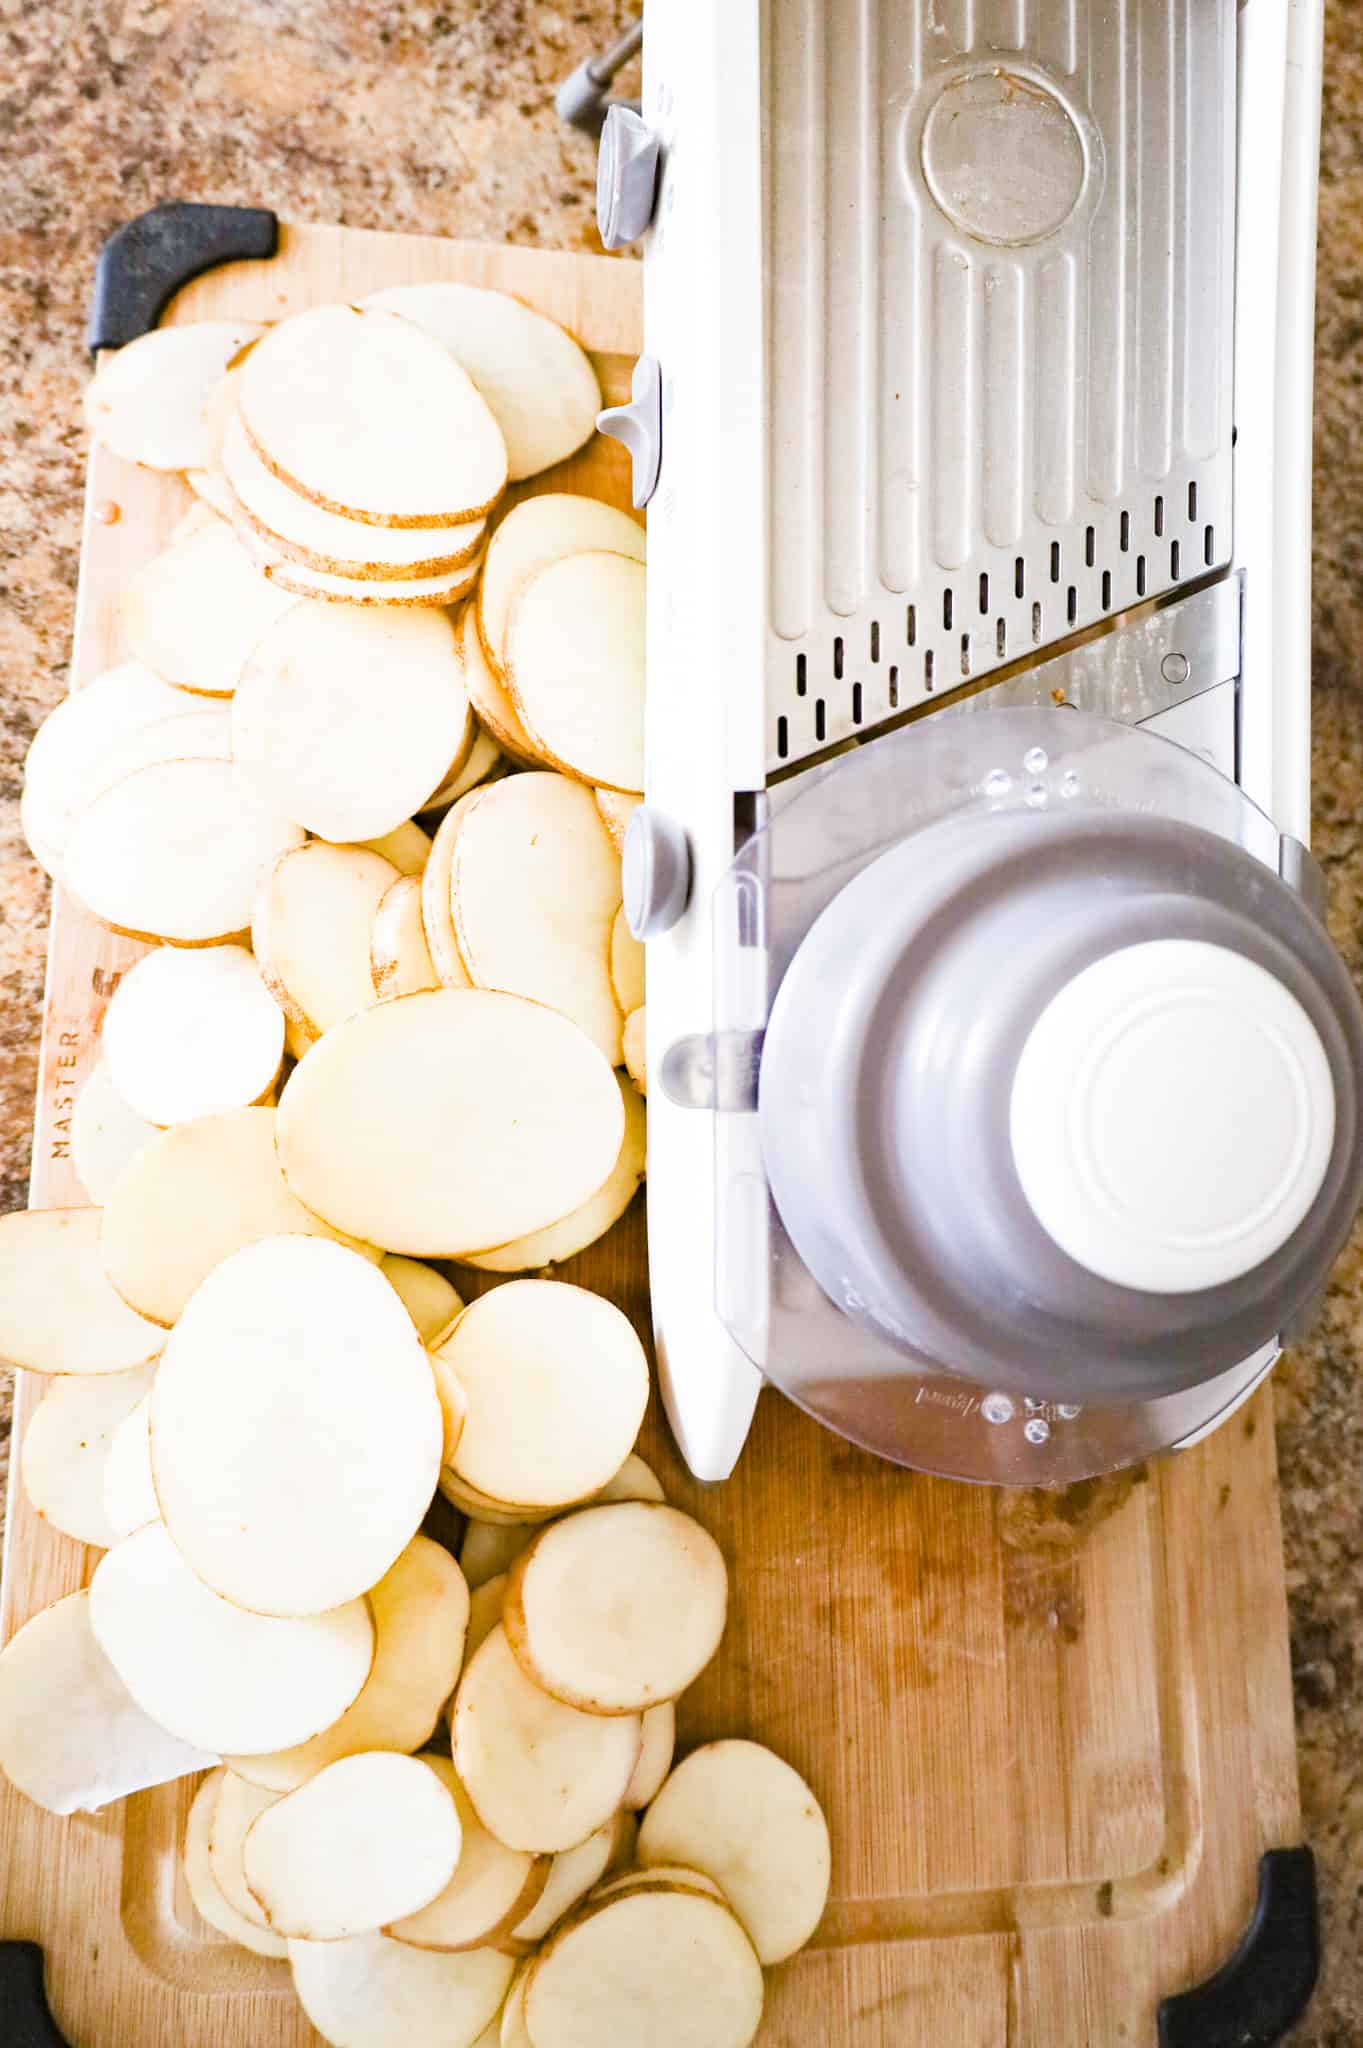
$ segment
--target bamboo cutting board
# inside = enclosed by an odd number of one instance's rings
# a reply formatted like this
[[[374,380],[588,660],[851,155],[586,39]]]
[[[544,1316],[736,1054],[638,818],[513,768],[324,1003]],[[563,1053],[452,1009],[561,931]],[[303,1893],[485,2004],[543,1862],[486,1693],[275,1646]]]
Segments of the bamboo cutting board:
[[[806,1774],[828,1811],[834,1847],[832,1901],[812,1950],[772,1974],[761,2048],[1119,2048],[1154,2042],[1159,1999],[1209,1976],[1250,1921],[1260,1854],[1300,1839],[1271,1407],[1264,1393],[1205,1445],[1155,1469],[1045,1501],[916,1478],[849,1448],[768,1392],[736,1477],[710,1490],[688,1479],[656,1414],[644,1444],[672,1499],[712,1529],[732,1566],[732,1613],[722,1653],[683,1703],[681,1743],[738,1733],[769,1742]],[[196,1920],[176,1872],[176,1848],[190,1789],[166,1787],[96,1817],[53,1820],[0,1784],[0,1935],[42,1943],[52,2010],[74,2048],[298,2048],[317,2039],[291,1996],[286,1968],[233,1949]],[[215,271],[181,293],[168,317],[269,317],[401,280],[452,277],[509,288],[571,326],[594,353],[609,401],[625,396],[640,329],[639,269],[602,259],[322,228],[283,229],[277,258]],[[118,976],[142,949],[104,933],[59,894],[54,904],[32,1187],[35,1205],[82,1202],[67,1146],[72,1100],[95,1056],[100,1019]],[[91,462],[73,677],[77,685],[120,656],[118,592],[186,507],[184,488],[96,451]],[[88,1579],[97,1555],[50,1531],[26,1505],[16,1463],[9,1508],[0,1633]],[[643,1216],[642,1205],[566,1274],[611,1295],[648,1327]],[[599,441],[545,481],[628,502],[626,461],[616,444]],[[15,1449],[41,1388],[21,1374]]]

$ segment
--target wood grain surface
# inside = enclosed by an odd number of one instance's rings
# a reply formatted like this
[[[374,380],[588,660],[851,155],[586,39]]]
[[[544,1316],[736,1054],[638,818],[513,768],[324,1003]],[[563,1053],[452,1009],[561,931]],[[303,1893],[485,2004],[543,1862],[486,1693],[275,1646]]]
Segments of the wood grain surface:
[[[1117,2048],[1154,2041],[1158,1999],[1211,1973],[1249,1920],[1260,1853],[1300,1837],[1271,1412],[1264,1393],[1206,1444],[1172,1462],[1056,1497],[1016,1496],[913,1477],[851,1449],[768,1392],[735,1479],[703,1489],[686,1474],[656,1413],[642,1445],[672,1498],[711,1528],[730,1563],[734,1595],[723,1649],[681,1707],[682,1745],[725,1733],[767,1740],[806,1774],[828,1811],[834,1844],[833,1897],[812,1951],[772,1973],[761,2048]],[[0,1784],[0,1934],[45,1945],[51,2005],[74,2048],[293,2048],[316,2039],[291,1996],[286,1969],[235,1950],[197,1921],[176,1871],[177,1846],[192,1786],[147,1793],[99,1816],[54,1820]],[[609,400],[626,393],[640,316],[638,269],[602,259],[337,229],[286,228],[278,259],[210,274],[180,295],[169,317],[266,317],[406,279],[456,277],[513,290],[572,327],[594,353]],[[142,950],[96,926],[58,892],[53,911],[32,1199],[43,1206],[83,1200],[69,1157],[69,1116],[117,976]],[[90,471],[73,677],[76,687],[120,655],[117,595],[185,508],[184,488],[95,451]],[[40,1521],[11,1488],[0,1626],[6,1636],[41,1606],[87,1581],[96,1557]],[[564,1271],[620,1302],[648,1330],[642,1201],[605,1241]],[[602,441],[535,485],[580,488],[627,504],[623,452]],[[16,1439],[42,1389],[21,1375]]]

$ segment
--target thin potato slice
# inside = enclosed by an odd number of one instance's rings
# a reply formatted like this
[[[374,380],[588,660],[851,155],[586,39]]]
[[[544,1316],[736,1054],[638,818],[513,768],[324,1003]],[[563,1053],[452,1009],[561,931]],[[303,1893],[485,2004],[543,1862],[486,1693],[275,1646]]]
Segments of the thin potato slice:
[[[502,1579],[536,1532],[537,1525],[525,1523],[494,1523],[470,1516],[460,1551],[460,1565],[475,1597],[481,1589]],[[500,1586],[496,1597],[499,1603],[505,1586]],[[495,1617],[500,1619],[500,1603]]]
[[[619,1807],[639,1756],[641,1735],[638,1717],[606,1717],[581,1713],[545,1695],[524,1676],[500,1625],[493,1629],[464,1671],[456,1694],[453,1718],[453,1755],[455,1768],[484,1826],[500,1841],[525,1851],[556,1852],[575,1847],[607,1822]]]
[[[471,1595],[469,1624],[465,1642],[464,1663],[468,1664],[491,1632],[501,1621],[508,1575],[504,1572],[482,1583]]]
[[[105,766],[110,751],[146,726],[190,709],[189,701],[140,662],[131,661],[107,670],[59,702],[44,720],[33,739],[25,761],[20,815],[22,828],[31,852],[49,874],[58,877],[66,843],[74,820],[106,783]]]
[[[420,877],[431,851],[431,837],[413,820],[409,819],[390,832],[360,843],[366,850],[377,853],[392,863],[401,877]]]
[[[536,2048],[527,2030],[525,2020],[525,1996],[529,1987],[530,1963],[523,1963],[508,1992],[502,2012],[495,2048]]]
[[[128,774],[165,761],[189,758],[231,760],[231,716],[225,705],[213,703],[206,709],[193,709],[196,700],[181,691],[185,708],[148,724],[112,746],[90,790],[90,799]]]
[[[151,1522],[159,1520],[159,1509],[151,1472],[149,1426],[149,1398],[145,1396],[116,1428],[111,1439],[103,1473],[103,1510],[116,1541]]]
[[[424,1949],[454,1952],[495,1944],[536,1902],[545,1889],[552,1859],[508,1848],[486,1831],[448,1759],[432,1755],[420,1760],[434,1774],[457,1809],[462,1833],[462,1849],[456,1868],[444,1889],[421,1909],[395,1919],[384,1930],[396,1940]]]
[[[451,903],[451,875],[457,834],[461,823],[478,792],[471,790],[461,795],[449,808],[436,831],[429,857],[421,879],[421,910],[423,931],[432,965],[442,987],[460,989],[472,986],[460,952]]]
[[[630,819],[644,799],[640,792],[623,792],[606,788],[598,788],[595,792],[597,806],[616,851],[622,854]]]
[[[46,1607],[24,1624],[0,1652],[0,1770],[22,1794],[51,1813],[94,1812],[131,1793],[196,1773],[214,1763],[215,1757],[167,1732],[135,1702],[99,1644],[90,1624],[91,1592],[82,1590]]]
[[[610,1481],[586,1504],[599,1505],[622,1501],[663,1501],[665,1497],[663,1488],[652,1468],[637,1453],[631,1453]]]
[[[282,853],[305,839],[302,829],[258,805],[230,762],[186,759],[149,766],[103,790],[74,823],[64,866],[66,886],[92,913],[125,934],[186,945],[206,945],[229,939],[248,929],[258,885]]]
[[[664,1782],[671,1767],[675,1744],[676,1720],[675,1702],[668,1700],[647,1708],[642,1717],[642,1746],[639,1760],[625,1795],[624,1806],[637,1811],[649,1806]]]
[[[196,1794],[188,1816],[182,1854],[182,1868],[193,1905],[203,1920],[240,1946],[265,1957],[280,1959],[287,1957],[287,1946],[282,1938],[257,1925],[238,1912],[224,1894],[213,1871],[209,1851],[210,1831],[220,1789],[227,1774],[221,1767],[205,1777]]]
[[[408,1311],[423,1343],[429,1347],[436,1346],[448,1335],[464,1304],[457,1291],[443,1273],[425,1263],[394,1254],[386,1254],[380,1262],[381,1269]]]
[[[447,349],[473,381],[499,424],[507,447],[509,480],[523,479],[566,459],[592,435],[603,400],[596,375],[584,350],[566,329],[526,304],[503,293],[456,282],[437,281],[388,287],[369,295],[361,304],[409,319]]]
[[[611,984],[608,957],[611,925],[620,903],[621,868],[588,790],[561,775],[539,772],[511,777],[480,793],[462,814],[454,839],[450,897],[460,956],[475,986],[527,997],[561,1011],[585,1031],[614,1067],[620,1060],[622,1019]]]
[[[544,1528],[512,1568],[506,1595],[505,1622],[508,1643],[528,1676],[543,1689],[585,1711],[604,1714],[633,1713],[683,1692],[713,1657],[723,1632],[727,1608],[727,1572],[719,1547],[701,1525],[671,1506],[652,1501],[590,1507]]]
[[[626,1017],[622,1037],[622,1048],[625,1067],[641,1095],[647,1094],[646,1030],[646,1008],[641,1006]]]
[[[608,1063],[576,1027],[552,1011],[509,995],[443,989],[398,998],[351,1017],[326,1035],[294,1072],[281,1100],[277,1125],[281,1164],[294,1193],[336,1227],[408,1255],[454,1257],[541,1227],[576,1206],[605,1179],[618,1155],[624,1121],[619,1092]]]
[[[473,2048],[499,2010],[516,1965],[490,1948],[452,1955],[423,1951],[376,1933],[341,1942],[289,1942],[289,1954],[295,1990],[309,2020],[334,2048]]]
[[[580,1902],[603,1877],[618,1854],[627,1818],[619,1812],[580,1845],[554,1856],[541,1897],[512,1931],[517,1941],[534,1943],[542,1940],[565,1914]]]
[[[270,553],[262,542],[248,535],[248,546],[266,578],[280,589],[322,603],[342,604],[369,609],[400,609],[443,608],[454,606],[470,594],[477,580],[480,563],[478,558],[443,573],[426,577],[378,580],[341,577]]]
[[[672,1773],[649,1808],[639,1831],[639,1858],[645,1866],[681,1862],[705,1872],[718,1883],[765,1965],[780,1962],[805,1945],[814,1933],[826,1905],[830,1875],[830,1845],[826,1820],[812,1790],[792,1767],[761,1745],[739,1739],[711,1743],[693,1752]]]
[[[625,1132],[617,1162],[606,1182],[585,1204],[558,1223],[489,1252],[469,1255],[468,1263],[481,1270],[504,1273],[539,1271],[568,1260],[604,1235],[627,1210],[643,1180],[646,1156],[646,1117],[643,1102],[631,1081],[617,1075],[624,1105]]]
[[[648,1364],[637,1335],[625,1314],[600,1296],[557,1281],[511,1281],[470,1304],[439,1352],[459,1375],[470,1410],[452,1471],[470,1486],[495,1500],[550,1508],[577,1500],[607,1484],[629,1452],[643,1419],[649,1388]]]
[[[235,497],[220,470],[216,468],[196,468],[185,472],[185,480],[195,495],[196,501],[230,524],[237,515],[238,509]]]
[[[113,1086],[125,1102],[150,1123],[163,1126],[255,1104],[274,1087],[284,1054],[283,1019],[249,950],[236,944],[195,949],[161,948],[140,959],[120,980],[103,1021],[102,1042]]]
[[[106,1278],[100,1244],[101,1211],[95,1208],[20,1211],[0,1218],[0,1360],[29,1370],[59,1374],[119,1374],[150,1363],[163,1349],[166,1333],[131,1311]]]
[[[593,1897],[598,1900],[648,1890],[689,1891],[727,1903],[720,1887],[708,1875],[683,1865],[662,1865],[652,1869],[629,1868],[616,1873],[595,1887]]]
[[[562,1508],[534,1508],[498,1503],[470,1488],[447,1470],[441,1474],[441,1491],[471,1518],[459,1559],[471,1586],[475,1587],[507,1570],[527,1546],[541,1524],[563,1512]],[[631,1453],[604,1488],[569,1506],[595,1505],[618,1500],[664,1500],[663,1488],[643,1458]],[[445,1361],[433,1353],[433,1362],[438,1371]]]
[[[240,414],[253,442],[271,470],[304,496],[334,512],[380,526],[448,526],[485,511],[495,503],[507,482],[507,447],[495,419],[468,376],[444,349],[410,323],[388,313],[337,305],[318,307],[279,325],[250,353],[238,392]]]
[[[473,789],[495,778],[506,766],[493,736],[479,729],[467,759],[458,773],[446,779],[422,804],[422,813],[432,813],[448,808]]]
[[[84,407],[87,424],[97,440],[127,460],[157,470],[185,470],[207,465],[214,459],[206,413],[214,393],[235,358],[266,330],[256,322],[222,320],[149,330],[111,355],[107,351],[100,357],[98,373],[86,389]]]
[[[402,876],[386,890],[375,912],[370,933],[370,975],[374,996],[380,1000],[440,987],[440,981],[433,964],[424,928],[421,879],[416,876]]]
[[[139,572],[125,590],[120,614],[132,654],[168,683],[209,696],[231,697],[245,662],[264,633],[299,601],[293,593],[276,588],[259,570],[226,521],[215,518],[175,542]]]
[[[527,577],[558,558],[587,550],[613,550],[643,562],[645,558],[645,528],[627,513],[592,498],[566,493],[544,493],[525,499],[508,513],[489,540],[479,595],[479,626],[485,651],[495,671],[505,672],[505,637],[514,593]]]
[[[748,2048],[760,2024],[765,1990],[760,1964],[738,1920],[723,1902],[692,1891],[646,1888],[588,1901],[559,1928],[544,1947],[530,1975],[525,2005],[526,2028],[534,2048],[598,2048],[602,2042],[685,2040],[688,2048]],[[678,2015],[684,2015],[684,2035],[678,2031]]]
[[[631,556],[602,549],[559,558],[528,575],[513,597],[503,645],[506,679],[524,728],[540,755],[584,781],[629,792],[641,784],[644,772],[645,572],[643,564]]]
[[[447,574],[470,561],[482,543],[486,523],[480,518],[441,528],[386,528],[363,524],[317,506],[280,481],[258,456],[237,413],[226,423],[221,458],[225,480],[247,525],[279,556],[315,570],[362,580],[389,580]]]
[[[529,1523],[536,1525],[551,1518],[561,1511],[558,1506],[551,1508],[535,1508],[496,1503],[477,1491],[467,1487],[447,1464],[440,1474],[439,1489],[447,1501],[465,1515],[509,1527]],[[437,1370],[444,1363],[437,1354],[431,1354]],[[467,1396],[463,1421],[467,1422]]]
[[[630,931],[622,903],[613,923],[610,944],[610,969],[612,982],[618,1003],[626,1017],[645,1003],[645,949]]]
[[[493,737],[509,755],[529,765],[544,765],[543,758],[527,733],[510,692],[487,659],[478,627],[477,606],[471,604],[464,610],[459,628],[467,691],[474,711]]]
[[[336,1722],[304,1744],[282,1752],[229,1759],[245,1779],[280,1793],[290,1792],[342,1757],[373,1751],[415,1752],[431,1737],[461,1669],[471,1599],[458,1565],[440,1545],[419,1534],[369,1594],[375,1629],[374,1660],[370,1675],[356,1700]]]
[[[461,1824],[452,1795],[423,1761],[394,1753],[375,1752],[345,1756],[266,1809],[247,1832],[244,1847],[245,1880],[272,1928],[292,1938],[322,1941],[344,1940],[420,1910],[444,1890],[461,1858]]]
[[[84,1378],[68,1376],[54,1380],[27,1426],[22,1440],[21,1473],[26,1494],[33,1509],[56,1529],[82,1543],[107,1549],[118,1539],[104,1507],[104,1474],[112,1440],[118,1428],[139,1404],[151,1384],[153,1367],[143,1366],[122,1374]]]
[[[217,1593],[263,1616],[315,1616],[371,1589],[408,1546],[433,1496],[441,1455],[443,1420],[427,1355],[404,1307],[380,1272],[352,1251],[318,1237],[270,1237],[222,1260],[199,1286],[170,1335],[152,1392],[151,1439],[154,1480],[167,1527],[193,1570]],[[244,1753],[284,1747],[318,1732],[312,1726],[289,1738],[221,1745]]]
[[[430,1360],[443,1417],[442,1473],[455,1454],[466,1422],[468,1409],[467,1398],[457,1377],[447,1363],[435,1353],[430,1353]]]
[[[412,816],[470,748],[473,728],[453,624],[445,614],[420,607],[375,610],[301,602],[261,640],[244,668],[233,705],[233,744],[238,767],[264,802],[332,842],[364,841],[392,831]]]
[[[213,1752],[258,1752],[305,1740],[343,1714],[364,1683],[372,1661],[374,1632],[367,1603],[355,1599],[324,1613],[285,1619],[245,1611],[229,1604],[196,1578],[161,1523],[153,1523],[134,1532],[105,1554],[92,1578],[90,1618],[99,1645],[142,1710],[183,1741]]]
[[[158,1133],[119,1178],[105,1207],[100,1241],[106,1272],[121,1297],[148,1319],[167,1328],[177,1320],[202,1281],[225,1258],[263,1239],[295,1235],[334,1239],[339,1234],[296,1199],[282,1176],[275,1148],[276,1111],[261,1107],[235,1110],[195,1120]],[[348,1240],[351,1248],[377,1260],[377,1254]]]
[[[273,866],[257,897],[252,922],[252,942],[265,979],[276,1001],[308,1043],[375,999],[370,968],[371,933],[378,907],[400,876],[393,864],[376,852],[357,845],[333,845],[317,839],[284,854]]]
[[[260,1815],[276,1803],[279,1794],[250,1783],[229,1768],[219,1786],[217,1801],[209,1825],[209,1858],[212,1875],[231,1909],[262,1932],[268,1932],[268,1922],[261,1906],[247,1885],[244,1868],[245,1837]]]
[[[157,1127],[138,1115],[119,1095],[110,1078],[107,1060],[102,1055],[90,1072],[72,1109],[70,1142],[72,1163],[92,1203],[101,1205],[123,1169],[157,1133]]]

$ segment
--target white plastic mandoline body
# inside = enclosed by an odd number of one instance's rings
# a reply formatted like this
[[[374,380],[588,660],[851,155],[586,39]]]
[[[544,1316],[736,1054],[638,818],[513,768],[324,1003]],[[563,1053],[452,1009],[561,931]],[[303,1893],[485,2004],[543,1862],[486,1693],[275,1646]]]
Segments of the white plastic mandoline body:
[[[724,1478],[742,1450],[761,1380],[715,1315],[714,1119],[668,1101],[656,1079],[667,1046],[714,1023],[711,898],[735,851],[735,801],[807,756],[1197,575],[1244,573],[1241,677],[1163,714],[1161,726],[1228,768],[1285,832],[1308,838],[1310,431],[1321,0],[1082,0],[742,0],[655,1],[646,14],[642,116],[664,141],[657,210],[645,243],[645,346],[664,370],[663,462],[649,517],[647,800],[686,825],[695,869],[687,914],[648,948],[650,1269],[664,1398],[683,1453],[699,1477]],[[935,103],[967,113],[1003,67],[1042,103],[1040,192],[1073,176],[1078,202],[1054,235],[1019,248],[963,234],[941,205],[983,220],[999,194],[949,185],[950,149],[920,142]],[[937,197],[901,167],[926,156],[938,179]]]

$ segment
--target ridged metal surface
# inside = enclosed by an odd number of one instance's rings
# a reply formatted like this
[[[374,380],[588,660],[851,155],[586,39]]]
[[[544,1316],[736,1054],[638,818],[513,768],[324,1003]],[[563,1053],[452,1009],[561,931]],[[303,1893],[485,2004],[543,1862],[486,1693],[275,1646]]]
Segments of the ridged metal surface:
[[[1236,0],[764,0],[763,38],[769,444],[768,739],[774,769],[1229,561]]]

